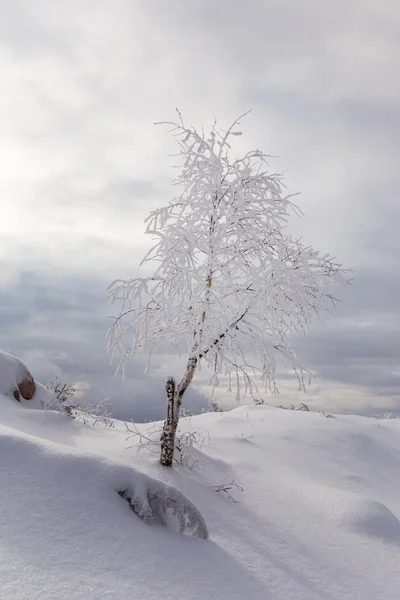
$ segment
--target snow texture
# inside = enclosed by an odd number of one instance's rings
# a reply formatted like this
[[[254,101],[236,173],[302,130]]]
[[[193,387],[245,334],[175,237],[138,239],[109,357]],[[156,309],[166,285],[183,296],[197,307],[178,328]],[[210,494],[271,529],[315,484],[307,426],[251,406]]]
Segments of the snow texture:
[[[210,442],[193,452],[193,470],[180,466],[163,470],[153,452],[127,447],[125,425],[116,421],[114,429],[85,426],[57,411],[27,410],[27,406],[0,395],[0,504],[0,587],[2,600],[109,600],[113,599],[217,600],[398,600],[400,585],[400,500],[398,477],[400,466],[400,419],[379,421],[363,417],[335,415],[331,420],[316,413],[284,410],[265,406],[242,407],[228,413],[212,413],[181,420],[182,431],[201,431]],[[193,527],[193,500],[208,524],[210,538],[207,542],[202,518]],[[161,505],[153,502],[155,496],[167,500],[169,509],[158,510]],[[215,490],[234,480],[229,495]],[[182,500],[185,511],[175,510]],[[132,512],[130,503],[142,519]],[[178,534],[183,527],[188,535]],[[149,424],[141,424],[144,433]]]

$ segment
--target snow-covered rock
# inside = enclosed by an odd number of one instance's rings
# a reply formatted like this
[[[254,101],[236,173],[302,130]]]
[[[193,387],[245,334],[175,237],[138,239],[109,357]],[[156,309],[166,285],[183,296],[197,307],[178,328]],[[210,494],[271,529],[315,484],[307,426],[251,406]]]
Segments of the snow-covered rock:
[[[34,379],[29,370],[23,362],[14,356],[0,350],[0,394],[7,396],[13,396],[16,400],[20,400],[21,397],[26,400],[31,400],[35,394],[36,388],[36,384]]]

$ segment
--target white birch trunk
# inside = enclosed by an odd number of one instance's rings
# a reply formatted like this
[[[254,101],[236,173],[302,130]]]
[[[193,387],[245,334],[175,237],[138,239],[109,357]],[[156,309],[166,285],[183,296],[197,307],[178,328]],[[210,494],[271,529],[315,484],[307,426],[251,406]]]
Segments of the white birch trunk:
[[[161,438],[161,448],[160,461],[163,466],[171,467],[173,462],[176,436],[182,399],[184,393],[189,386],[193,378],[197,365],[197,358],[189,358],[184,376],[181,380],[177,387],[173,378],[169,378],[166,384],[167,406],[167,416],[165,421]]]

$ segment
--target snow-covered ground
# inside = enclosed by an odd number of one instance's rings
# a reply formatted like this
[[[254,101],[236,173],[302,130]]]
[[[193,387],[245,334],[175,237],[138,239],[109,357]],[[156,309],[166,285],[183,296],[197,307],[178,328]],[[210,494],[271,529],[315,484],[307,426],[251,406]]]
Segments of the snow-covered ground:
[[[228,413],[211,413],[182,420],[182,430],[199,432],[202,448],[192,450],[193,468],[177,465],[171,470],[160,467],[157,455],[146,449],[137,452],[135,438],[127,441],[124,423],[115,422],[115,428],[93,427],[72,421],[65,414],[28,408],[31,404],[0,396],[0,596],[2,600],[169,600],[357,600],[398,600],[400,593],[400,420],[379,420],[353,416],[326,417],[317,413],[297,412],[262,406],[242,407]],[[196,504],[208,524],[210,540],[178,534],[168,528],[143,523],[116,491],[153,482],[148,475],[174,485]],[[233,483],[230,495],[214,486]]]

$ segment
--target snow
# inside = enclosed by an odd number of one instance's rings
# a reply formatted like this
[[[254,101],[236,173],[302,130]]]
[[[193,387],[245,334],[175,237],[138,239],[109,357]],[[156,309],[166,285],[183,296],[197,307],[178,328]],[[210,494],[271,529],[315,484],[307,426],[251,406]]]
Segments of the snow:
[[[30,373],[26,366],[17,358],[5,352],[0,351],[0,394],[7,395],[12,395],[17,388],[18,384],[22,382],[25,377],[30,378]]]
[[[166,599],[201,600],[397,600],[399,596],[400,532],[400,420],[336,415],[328,419],[317,413],[284,410],[267,406],[241,407],[228,413],[210,413],[181,420],[182,431],[198,431],[204,446],[191,450],[194,468],[177,465],[171,470],[160,467],[157,456],[145,448],[138,452],[133,438],[128,441],[124,424],[116,420],[114,428],[94,427],[73,421],[64,413],[38,409],[47,392],[40,387],[33,402],[18,403],[10,397],[0,396],[0,470],[1,474],[0,563],[1,600]],[[166,527],[142,521],[117,491],[126,491],[143,501],[148,490],[157,490],[167,498],[187,498],[199,508],[208,526],[210,540],[178,533],[176,519],[168,517]],[[233,482],[229,494],[215,489]],[[150,425],[143,424],[139,426],[145,432]]]

